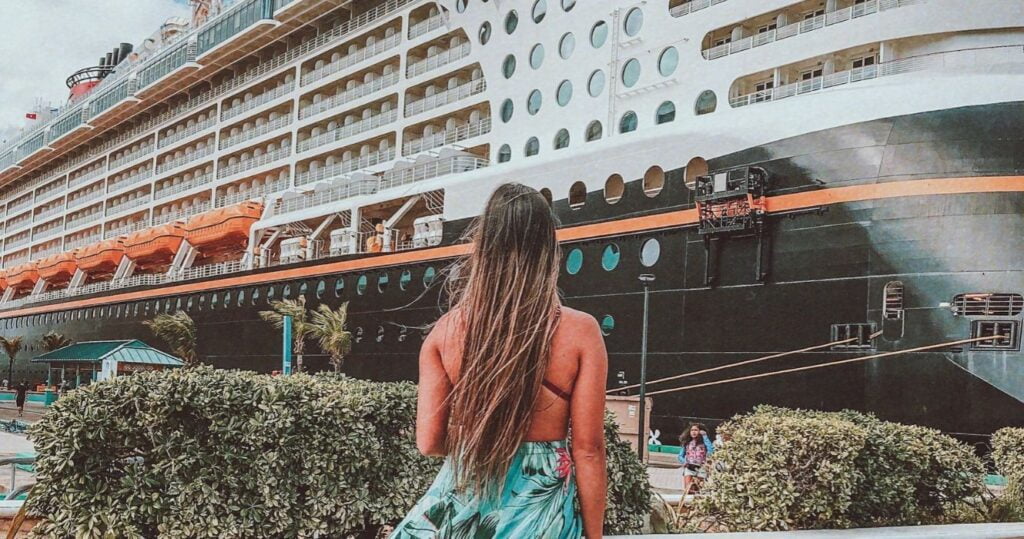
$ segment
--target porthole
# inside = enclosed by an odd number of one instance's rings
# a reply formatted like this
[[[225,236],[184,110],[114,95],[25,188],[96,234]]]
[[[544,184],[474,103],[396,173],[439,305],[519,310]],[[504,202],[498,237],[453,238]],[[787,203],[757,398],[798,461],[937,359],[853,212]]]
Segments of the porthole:
[[[708,174],[708,164],[704,158],[698,156],[691,159],[687,164],[684,170],[684,180],[686,187],[692,190],[695,186],[697,178]]]
[[[515,31],[518,25],[518,13],[514,10],[512,10],[506,15],[504,25],[506,33],[510,35]]]
[[[182,310],[182,300],[180,297],[176,299],[175,304],[175,310],[178,311]],[[124,312],[125,312],[125,316],[127,316],[127,311],[128,311],[127,307],[125,307]]]
[[[259,301],[260,299],[261,294],[259,288],[254,288],[252,292],[251,299],[251,304],[255,306]]]
[[[360,275],[357,281],[357,285],[356,291],[358,295],[363,295],[367,289],[368,283],[368,279],[366,275]]]
[[[335,281],[334,292],[335,297],[342,297],[344,290],[345,286],[344,277],[338,276]]]
[[[316,298],[321,299],[325,293],[326,287],[326,282],[321,278],[318,282],[316,289]]]
[[[530,115],[534,115],[540,110],[542,103],[543,98],[541,92],[535,88],[528,96],[527,101],[527,111]]]
[[[638,82],[641,72],[641,66],[639,60],[632,58],[625,63],[622,70],[622,82],[625,87],[632,87]]]
[[[563,128],[558,131],[555,136],[554,143],[554,149],[560,149],[567,148],[570,143],[570,135],[567,129]]]
[[[547,9],[547,5],[546,0],[537,0],[534,4],[531,13],[532,18],[535,23],[540,23],[545,18]]]
[[[211,294],[210,302],[210,306],[211,310],[215,309],[218,307],[219,303],[219,295],[216,293],[212,293],[214,294]]]
[[[605,83],[605,75],[603,71],[599,70],[595,70],[591,75],[588,81],[588,93],[593,97],[599,96],[603,90]]]
[[[603,127],[600,121],[595,120],[590,123],[587,127],[585,133],[585,140],[588,142],[598,140],[603,137]]]
[[[412,273],[408,270],[404,270],[400,275],[400,279],[399,286],[402,291],[408,290],[407,289],[412,280]]]
[[[510,79],[514,75],[516,68],[516,59],[514,55],[509,54],[504,58],[502,65],[502,74],[506,79]]]
[[[499,148],[497,157],[497,161],[500,163],[508,162],[511,158],[511,148],[508,144],[504,144]]]
[[[290,284],[285,284],[282,290],[282,299],[286,300],[291,298],[292,296],[292,285]]]
[[[378,276],[377,283],[377,288],[379,293],[385,292],[389,284],[389,277],[387,273],[382,273]]]
[[[425,269],[422,280],[424,287],[429,287],[434,281],[436,277],[436,271],[434,267],[430,266]]]
[[[223,307],[228,309],[231,305],[232,295],[232,291],[228,291],[224,293],[223,303]]]
[[[539,153],[539,141],[537,137],[530,137],[527,141],[524,148],[524,153],[526,157],[534,156]]]
[[[643,24],[643,11],[639,8],[634,8],[628,12],[624,22],[623,28],[628,37],[634,37],[639,34]]]
[[[567,32],[561,37],[559,44],[559,54],[562,59],[568,59],[574,51],[575,45],[575,38],[573,33]]]
[[[514,112],[514,104],[511,99],[506,99],[502,104],[500,110],[501,118],[504,123],[510,122]]]
[[[666,77],[671,75],[677,69],[679,56],[677,49],[674,47],[667,47],[661,54],[658,61],[659,71],[661,75]]]
[[[666,101],[659,106],[656,112],[655,123],[660,124],[668,123],[674,121],[676,113],[676,106],[670,101]]]
[[[593,47],[598,48],[602,47],[606,41],[608,36],[608,27],[606,22],[602,21],[598,21],[592,28],[590,35],[590,40]]]
[[[604,315],[600,322],[600,329],[603,336],[609,336],[615,328],[615,322],[614,318],[610,315]]]
[[[568,12],[572,10],[576,3],[576,0],[561,0],[561,4],[562,8],[565,12]]]
[[[660,242],[655,238],[649,238],[642,243],[640,254],[640,261],[643,266],[647,267],[651,267],[655,265],[659,259],[661,253]]]
[[[581,181],[577,181],[570,186],[569,197],[569,205],[571,209],[578,209],[584,206],[586,202],[587,190],[585,184]]]
[[[579,248],[573,248],[566,257],[566,271],[571,275],[577,274],[582,268],[584,258],[583,253]]]
[[[238,292],[237,298],[237,302],[236,303],[238,307],[242,307],[244,305],[246,297],[246,293],[244,289],[240,289]]]
[[[561,106],[566,106],[571,100],[573,92],[573,86],[570,80],[563,80],[558,86],[556,93],[556,102]]]
[[[545,52],[544,48],[542,44],[538,43],[533,46],[530,53],[530,66],[535,70],[540,68],[543,62]]]
[[[201,294],[199,297],[198,302],[198,308],[200,311],[205,307],[206,303],[206,299],[207,299],[205,294]]]
[[[606,271],[612,271],[617,268],[621,257],[621,253],[618,245],[613,243],[606,246],[602,253],[601,266]]]
[[[481,45],[486,45],[491,37],[492,29],[490,23],[485,21],[481,26],[478,33],[478,38]]]
[[[627,133],[635,131],[637,129],[638,121],[638,117],[634,111],[626,111],[620,120],[619,129],[619,133]]]
[[[274,301],[275,299],[276,294],[276,290],[274,286],[271,286],[267,288],[266,301],[268,304]]]
[[[604,190],[604,196],[607,203],[614,204],[621,200],[624,194],[624,181],[621,175],[617,174],[613,174],[606,180]]]
[[[194,304],[194,297],[190,296],[187,300],[186,307],[186,311],[190,312],[193,310]],[[135,305],[136,313],[137,315],[137,305]]]
[[[463,13],[466,9],[468,2],[468,0],[456,0],[456,2],[455,6],[458,13]]]
[[[643,177],[643,185],[644,193],[649,197],[657,196],[663,190],[665,179],[665,174],[663,169],[659,166],[653,166],[648,168]]]
[[[714,92],[710,90],[704,90],[699,96],[695,105],[695,114],[700,115],[707,114],[715,111],[717,106],[717,98]]]

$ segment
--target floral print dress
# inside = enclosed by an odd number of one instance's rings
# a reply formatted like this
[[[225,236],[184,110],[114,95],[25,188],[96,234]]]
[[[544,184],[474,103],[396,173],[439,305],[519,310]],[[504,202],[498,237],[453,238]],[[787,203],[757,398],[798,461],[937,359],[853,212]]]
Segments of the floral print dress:
[[[514,538],[519,539],[574,539],[582,536],[582,524],[576,493],[576,485],[573,475],[573,464],[565,441],[550,442],[527,442],[521,445],[514,457],[501,492],[497,496],[481,497],[454,489],[455,475],[449,458],[426,494],[396,528],[390,537],[396,539],[425,539],[429,538],[460,539]]]

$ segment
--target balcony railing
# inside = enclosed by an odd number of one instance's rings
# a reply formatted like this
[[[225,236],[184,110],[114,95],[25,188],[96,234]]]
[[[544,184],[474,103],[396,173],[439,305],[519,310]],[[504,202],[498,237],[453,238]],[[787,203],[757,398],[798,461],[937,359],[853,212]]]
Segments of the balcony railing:
[[[282,116],[276,119],[254,128],[245,130],[236,135],[225,137],[220,140],[220,149],[226,149],[231,147],[267,134],[288,125],[293,122],[290,112],[288,115]]]
[[[192,153],[187,153],[181,156],[165,162],[160,162],[156,167],[156,173],[161,174],[165,172],[193,162],[208,156],[214,153],[214,147],[212,141],[208,141],[207,145],[202,149],[193,151]]]
[[[294,90],[295,86],[295,81],[293,80],[278,87],[264,92],[253,98],[236,106],[228,108],[223,110],[221,116],[222,121],[230,119],[287,94]]]
[[[278,201],[275,206],[275,214],[283,214],[333,203],[356,196],[374,194],[379,188],[379,179],[365,179],[353,180],[327,190],[315,191],[310,191],[299,197]]]
[[[414,39],[433,30],[441,27],[446,24],[446,19],[442,14],[438,14],[428,18],[428,19],[418,22],[410,26],[409,31],[409,40]]]
[[[62,214],[65,210],[65,205],[63,201],[60,203],[52,206],[37,213],[33,218],[34,222],[39,222],[49,217]]]
[[[242,202],[258,199],[271,194],[283,191],[289,188],[288,181],[284,180],[277,180],[277,181],[265,184],[258,187],[246,189],[235,193],[218,196],[216,202],[215,207],[223,207],[228,206]]]
[[[87,235],[76,239],[65,241],[65,250],[69,251],[75,249],[103,240],[101,233],[96,233],[94,234]]]
[[[217,172],[218,179],[223,178],[259,167],[277,160],[282,159],[290,155],[291,149],[290,143],[281,148],[234,164],[220,167]]]
[[[209,128],[218,122],[216,118],[211,112],[211,116],[202,122],[198,122],[187,128],[168,136],[161,136],[158,140],[158,147],[162,148],[185,139]]]
[[[69,178],[68,187],[69,189],[86,184],[99,177],[103,176],[106,172],[104,167],[98,167],[95,170],[74,178]]]
[[[174,211],[163,214],[154,214],[153,221],[154,226],[160,225],[179,220],[184,220],[193,216],[211,209],[211,204],[209,199],[195,204],[187,208]]]
[[[491,129],[491,118],[484,118],[478,121],[470,123],[419,138],[407,140],[403,149],[403,155],[411,155],[455,143],[488,133]]]
[[[104,197],[105,193],[102,188],[98,188],[93,191],[79,197],[73,199],[69,198],[67,202],[67,209],[69,210],[77,208],[88,202]]]
[[[470,43],[464,43],[454,48],[448,49],[438,54],[431,56],[419,61],[409,64],[407,68],[407,78],[411,78],[446,65],[457,61],[469,55],[470,51]]]
[[[168,187],[158,187],[154,193],[154,200],[158,200],[172,196],[176,194],[184,192],[200,186],[208,184],[213,181],[213,174],[209,173],[196,176],[189,180],[181,182],[175,185],[165,184]]]
[[[488,160],[471,156],[460,155],[436,160],[386,172],[381,180],[380,190],[383,190],[446,175],[476,170],[488,166]]]
[[[7,214],[14,214],[20,211],[28,208],[32,205],[33,199],[31,195],[23,199],[19,200],[14,203],[9,205],[7,209]]]
[[[150,227],[148,218],[140,220],[122,225],[105,229],[103,233],[103,239],[109,239],[141,230]]]
[[[31,256],[32,259],[38,259],[54,255],[60,253],[64,251],[58,241],[58,245],[44,249],[40,249],[33,252]]]
[[[394,147],[383,150],[379,150],[364,156],[344,161],[340,163],[323,167],[317,170],[311,170],[297,174],[295,181],[296,187],[320,181],[327,181],[335,179],[345,174],[394,159],[395,155]]]
[[[241,261],[228,261],[224,262],[204,265],[185,269],[175,276],[173,280],[180,281],[205,278],[242,271],[247,269]]]
[[[32,241],[36,241],[47,236],[53,235],[57,231],[62,230],[63,220],[57,219],[46,225],[33,230],[31,235]]]
[[[104,217],[104,212],[98,211],[88,215],[77,217],[68,217],[65,222],[64,230],[69,230],[90,223],[100,220]]]
[[[50,184],[43,188],[42,188],[35,192],[34,199],[37,204],[53,194],[58,193],[62,193],[66,191],[67,184],[65,180],[61,180]]]
[[[301,79],[302,85],[306,85],[348,68],[367,59],[394,48],[398,46],[401,40],[400,34],[396,34],[376,42],[372,45],[364,47],[303,75]]]
[[[150,143],[135,151],[116,159],[112,159],[108,161],[107,171],[111,171],[120,167],[120,166],[136,160],[145,155],[152,153],[155,147],[155,144]]]
[[[128,210],[137,208],[148,204],[151,200],[151,195],[147,193],[147,194],[125,202],[112,204],[105,209],[105,216],[111,216]]]
[[[31,239],[29,234],[26,233],[24,236],[19,237],[15,239],[8,239],[5,243],[4,250],[6,251],[24,246],[30,243]]]
[[[483,92],[486,90],[486,83],[483,78],[471,80],[463,83],[453,88],[447,89],[432,95],[413,100],[408,101],[405,106],[405,116],[407,117],[444,106]]]
[[[367,83],[360,84],[348,90],[307,106],[300,109],[298,118],[303,119],[331,109],[394,85],[398,82],[399,76],[398,72],[394,72],[376,79]]]
[[[692,0],[681,4],[670,9],[670,14],[675,17],[680,17],[724,2],[728,0]]]
[[[342,140],[348,137],[374,129],[388,124],[394,122],[397,118],[397,110],[391,110],[386,112],[376,114],[362,120],[359,120],[347,125],[338,127],[332,130],[299,142],[297,149],[300,153],[311,149]]]
[[[122,188],[140,183],[148,178],[152,177],[153,173],[151,166],[146,168],[120,180],[115,182],[109,179],[107,183],[107,193],[112,193]]]

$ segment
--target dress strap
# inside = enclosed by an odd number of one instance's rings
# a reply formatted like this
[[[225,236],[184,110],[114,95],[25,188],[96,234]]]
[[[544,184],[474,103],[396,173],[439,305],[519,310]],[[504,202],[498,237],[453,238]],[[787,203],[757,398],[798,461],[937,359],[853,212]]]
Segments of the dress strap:
[[[566,401],[570,401],[571,395],[553,383],[544,378],[542,385],[554,394],[560,398]]]

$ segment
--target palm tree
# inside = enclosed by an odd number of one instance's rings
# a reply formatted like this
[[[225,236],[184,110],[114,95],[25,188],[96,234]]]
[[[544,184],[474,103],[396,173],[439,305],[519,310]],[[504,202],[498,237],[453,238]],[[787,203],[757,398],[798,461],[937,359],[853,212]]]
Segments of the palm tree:
[[[284,300],[271,302],[272,311],[259,311],[260,318],[272,324],[276,329],[283,330],[285,316],[290,316],[292,321],[293,352],[296,359],[296,371],[302,370],[305,341],[312,329],[308,321],[308,311],[305,305],[305,297],[301,296],[296,300]]]
[[[13,368],[17,354],[19,353],[22,347],[22,336],[12,338],[0,337],[0,345],[8,357],[9,361],[9,372],[8,377],[9,383],[13,384]]]
[[[337,310],[332,310],[327,304],[320,304],[312,314],[310,334],[317,339],[322,350],[330,354],[330,363],[333,367],[335,372],[339,372],[346,355],[351,351],[353,340],[352,332],[346,331],[348,302],[344,302]]]
[[[71,345],[72,341],[63,335],[52,331],[50,331],[40,339],[40,343],[41,347],[45,352],[49,352]]]
[[[184,311],[179,311],[173,314],[160,314],[153,319],[144,323],[155,335],[166,343],[171,349],[172,353],[183,360],[187,366],[192,366],[198,363],[196,326],[193,319]]]

